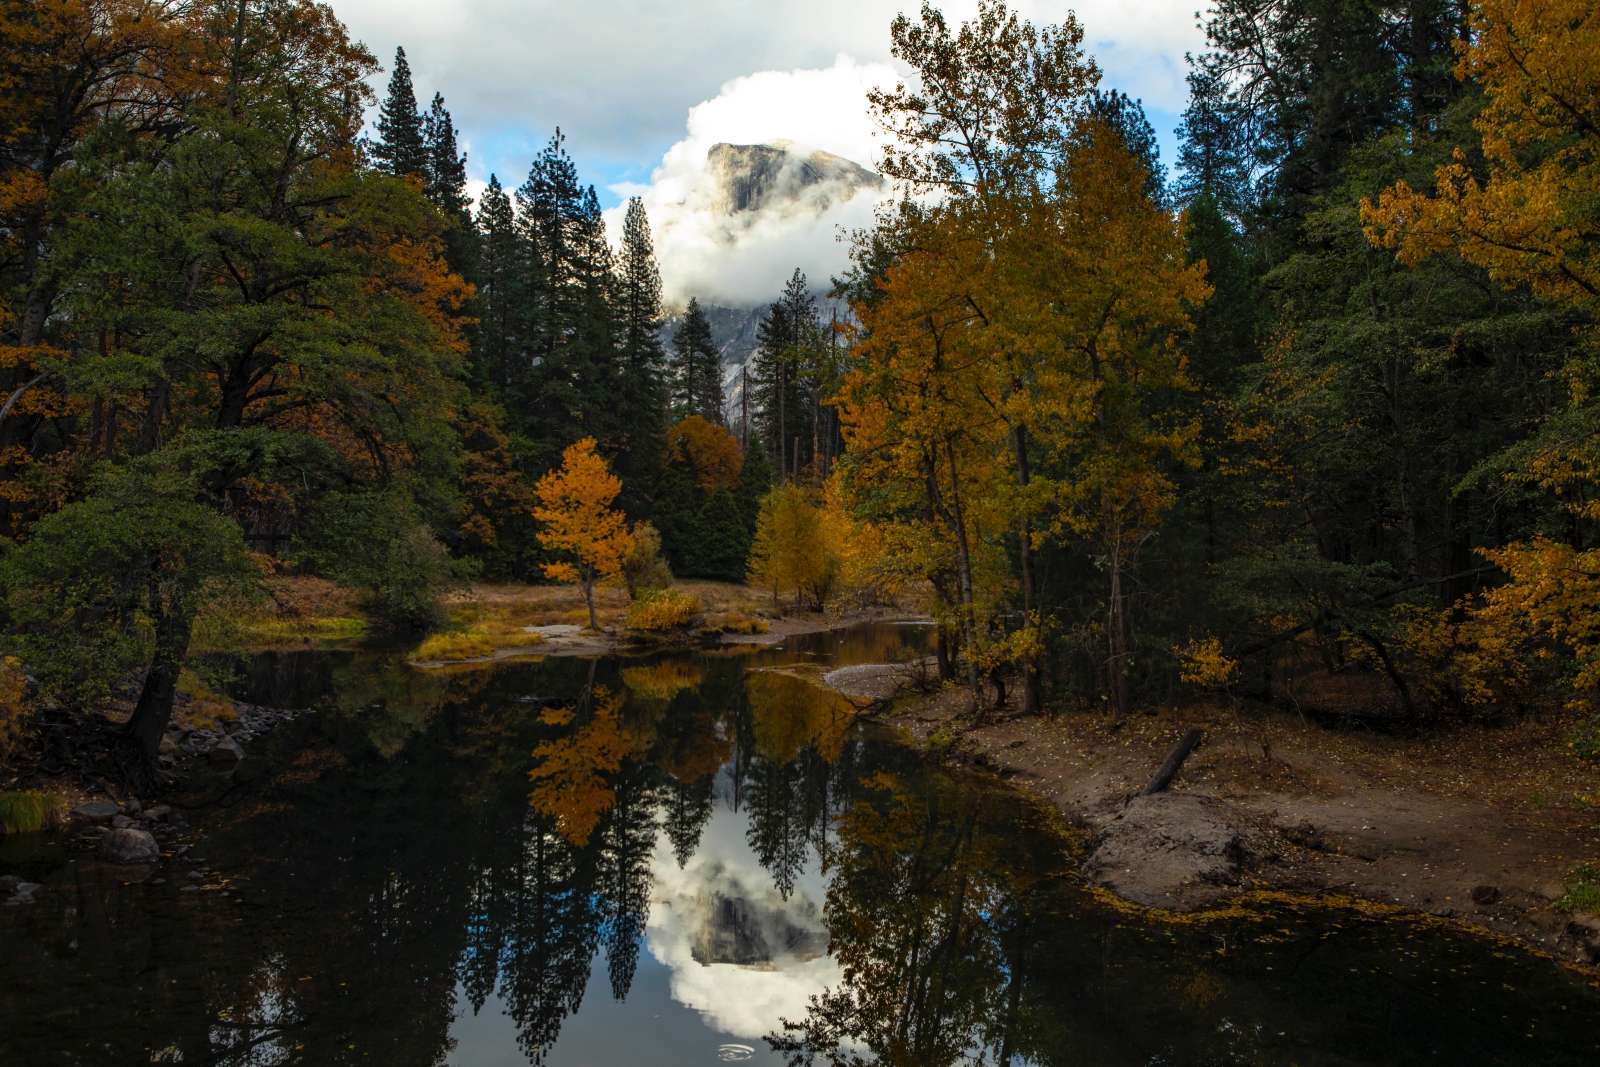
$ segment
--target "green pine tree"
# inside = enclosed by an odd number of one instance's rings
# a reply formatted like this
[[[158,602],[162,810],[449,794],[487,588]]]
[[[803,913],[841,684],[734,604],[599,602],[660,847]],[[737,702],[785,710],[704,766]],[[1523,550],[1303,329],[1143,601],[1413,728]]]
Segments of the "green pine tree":
[[[719,487],[699,515],[700,539],[698,557],[702,577],[738,582],[744,579],[751,541],[750,535],[733,494],[726,487]]]
[[[700,520],[707,499],[688,461],[680,457],[667,464],[654,498],[651,521],[661,536],[662,553],[667,559],[674,575],[681,577],[699,576],[702,569],[700,551],[704,538]]]
[[[479,299],[479,322],[473,346],[474,375],[480,386],[492,386],[504,398],[518,372],[521,351],[526,342],[523,327],[523,290],[527,269],[527,249],[508,195],[492,173],[476,215],[476,263],[472,275]]]
[[[719,425],[725,425],[720,354],[714,340],[709,322],[697,299],[691,298],[682,324],[673,336],[674,355],[672,362],[674,413],[679,420],[696,414]]]
[[[398,176],[414,175],[426,180],[429,174],[429,161],[423,137],[423,120],[418,111],[409,65],[403,48],[397,48],[394,70],[390,80],[387,96],[381,106],[377,126],[379,140],[372,150],[385,172]]]
[[[763,500],[771,490],[773,479],[773,471],[765,446],[757,434],[751,434],[746,445],[739,483],[733,495],[748,535],[753,537]]]
[[[662,458],[662,430],[665,420],[667,393],[664,383],[665,356],[658,334],[661,324],[661,282],[647,216],[641,200],[635,197],[628,202],[623,225],[622,243],[617,262],[616,297],[620,395],[616,398],[622,437],[617,443],[615,468],[624,481],[623,507],[631,513],[641,512],[651,484],[658,479]]]
[[[440,94],[436,93],[427,114],[422,117],[422,132],[427,166],[424,192],[450,223],[446,238],[446,260],[453,272],[467,276],[473,259],[473,240],[475,236],[469,211],[471,200],[466,194],[466,155],[458,153],[456,134],[451,117]]]

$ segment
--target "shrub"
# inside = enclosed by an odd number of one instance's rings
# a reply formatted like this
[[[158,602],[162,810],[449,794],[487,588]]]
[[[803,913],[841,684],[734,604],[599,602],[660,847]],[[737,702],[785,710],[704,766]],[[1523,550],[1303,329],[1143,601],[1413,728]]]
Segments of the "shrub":
[[[496,649],[533,646],[545,642],[543,635],[529,632],[515,625],[492,621],[459,630],[433,634],[422,642],[413,657],[417,661],[455,661],[475,659],[491,655]]]
[[[0,660],[0,761],[4,760],[22,732],[25,718],[28,709],[27,694],[27,680],[20,661],[14,657],[7,656]]]
[[[626,623],[629,628],[650,631],[661,631],[686,626],[692,618],[704,610],[703,605],[697,598],[673,589],[659,591],[635,601],[627,608]]]
[[[760,634],[769,632],[768,623],[763,620],[751,618],[739,613],[731,612],[711,615],[705,619],[705,628],[723,633],[744,634]]]
[[[60,825],[65,812],[65,803],[57,794],[39,791],[18,791],[0,794],[0,826],[6,834],[36,832],[46,827]]]
[[[1577,866],[1570,872],[1565,884],[1566,893],[1553,905],[1558,909],[1566,911],[1579,911],[1600,915],[1600,872],[1592,863],[1584,863]]]
[[[1567,735],[1566,746],[1581,766],[1586,768],[1600,766],[1600,717],[1595,717],[1577,726]]]
[[[661,555],[661,536],[649,522],[636,522],[633,527],[633,550],[623,561],[622,577],[631,601],[654,591],[663,590],[669,587],[673,577],[672,572],[666,561]]]

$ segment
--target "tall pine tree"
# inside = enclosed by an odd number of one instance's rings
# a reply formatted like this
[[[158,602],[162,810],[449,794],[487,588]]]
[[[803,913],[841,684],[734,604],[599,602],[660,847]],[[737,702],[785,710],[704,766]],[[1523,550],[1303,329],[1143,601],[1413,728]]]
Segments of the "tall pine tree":
[[[820,330],[815,299],[810,293],[806,276],[796,268],[779,299],[771,304],[758,329],[758,350],[753,360],[752,395],[759,411],[757,422],[763,439],[769,443],[779,473],[787,479],[796,463],[796,450],[800,452],[799,464],[803,466],[809,459],[814,378],[808,389],[805,375],[820,354]]]
[[[720,353],[713,338],[710,324],[696,298],[691,298],[682,324],[673,336],[674,357],[672,361],[673,393],[676,417],[680,419],[698,415],[719,425],[726,425]]]
[[[429,175],[429,161],[423,135],[423,120],[418,111],[409,65],[403,48],[397,48],[394,69],[389,83],[388,92],[381,106],[377,125],[379,140],[372,150],[385,172],[398,176],[416,176],[426,181]]]
[[[469,208],[471,201],[466,194],[466,156],[458,153],[456,134],[451,117],[440,94],[435,93],[429,110],[422,120],[422,132],[425,156],[427,161],[425,192],[450,225],[446,235],[446,260],[452,271],[465,277],[471,270],[474,233]]]
[[[617,400],[623,437],[617,444],[616,468],[625,484],[623,506],[631,514],[643,514],[650,486],[655,480],[661,464],[661,437],[666,417],[667,391],[664,383],[665,357],[658,334],[661,324],[661,282],[647,216],[640,198],[629,200],[624,219],[621,248],[616,267],[616,306],[620,391]]]
[[[502,399],[509,394],[513,381],[521,374],[526,358],[524,285],[529,264],[526,245],[518,227],[512,204],[495,175],[491,175],[479,207],[475,225],[477,256],[472,278],[477,288],[479,300],[479,320],[474,347],[475,376],[480,387],[490,386]]]

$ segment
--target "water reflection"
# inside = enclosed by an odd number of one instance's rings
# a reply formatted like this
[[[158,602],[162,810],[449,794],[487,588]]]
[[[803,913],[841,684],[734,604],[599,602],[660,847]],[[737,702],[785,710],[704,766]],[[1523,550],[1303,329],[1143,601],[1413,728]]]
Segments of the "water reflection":
[[[1136,920],[1085,896],[1069,878],[1073,862],[1048,814],[1002,788],[924,766],[914,753],[854,726],[849,707],[791,672],[886,654],[908,632],[879,628],[865,654],[837,636],[773,650],[631,662],[548,659],[457,673],[419,673],[377,654],[327,654],[255,665],[251,698],[324,708],[280,731],[230,779],[196,784],[204,839],[143,884],[41,839],[0,850],[0,871],[48,883],[39,905],[0,913],[0,1064],[706,1063],[748,1054],[753,1062],[1123,1064],[1548,1063],[1592,1060],[1599,1002],[1584,976],[1445,928],[1277,902],[1185,927]],[[182,890],[190,867],[203,871],[205,890]]]

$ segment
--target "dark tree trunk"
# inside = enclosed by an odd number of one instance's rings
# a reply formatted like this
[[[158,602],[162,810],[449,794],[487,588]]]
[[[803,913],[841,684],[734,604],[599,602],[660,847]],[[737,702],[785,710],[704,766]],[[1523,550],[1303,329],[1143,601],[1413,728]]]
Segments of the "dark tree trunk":
[[[192,628],[192,616],[180,609],[175,609],[163,615],[157,624],[157,643],[154,657],[146,675],[136,707],[124,729],[125,735],[138,746],[150,762],[154,762],[163,735],[170,721],[179,675],[186,657]]]

